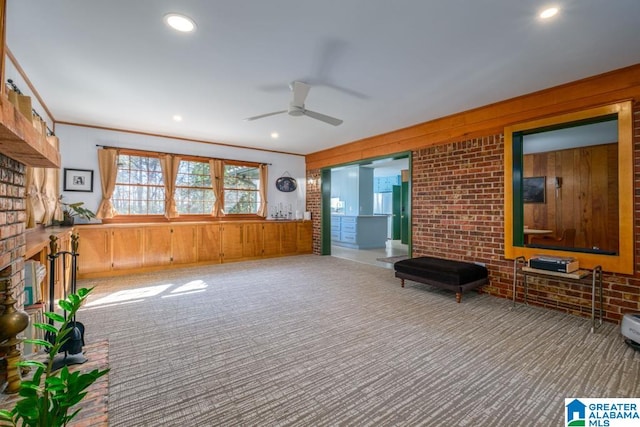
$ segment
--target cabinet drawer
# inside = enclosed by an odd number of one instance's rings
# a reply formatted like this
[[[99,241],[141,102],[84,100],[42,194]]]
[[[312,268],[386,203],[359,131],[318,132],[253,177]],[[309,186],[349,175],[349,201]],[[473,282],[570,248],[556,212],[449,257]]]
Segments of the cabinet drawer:
[[[341,237],[340,240],[344,242],[352,243],[356,243],[356,235],[357,234],[353,233],[342,232],[340,236]]]
[[[332,221],[331,224],[331,231],[337,231],[339,232],[341,228],[340,223],[339,221]]]
[[[344,232],[352,232],[352,233],[356,231],[357,224],[354,222],[352,223],[346,223],[342,225],[341,231]]]
[[[344,225],[348,223],[355,223],[357,219],[356,217],[342,217],[341,220],[342,224]]]
[[[338,231],[332,231],[331,234],[331,239],[337,241],[341,240],[340,239],[340,232]]]

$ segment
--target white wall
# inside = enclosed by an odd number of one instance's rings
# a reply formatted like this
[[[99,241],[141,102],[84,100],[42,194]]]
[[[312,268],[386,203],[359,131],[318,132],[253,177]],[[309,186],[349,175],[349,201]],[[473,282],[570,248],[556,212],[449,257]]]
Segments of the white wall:
[[[264,151],[185,141],[167,138],[148,136],[131,133],[97,129],[86,127],[57,124],[55,134],[59,137],[62,163],[62,168],[83,169],[90,169],[94,171],[93,192],[63,192],[63,179],[61,174],[61,192],[66,203],[84,202],[86,207],[94,211],[98,208],[102,195],[97,155],[98,145],[183,154],[267,163],[272,163],[268,168],[268,181],[267,192],[268,212],[271,213],[271,207],[278,206],[281,202],[284,207],[291,205],[294,215],[298,210],[301,216],[305,209],[306,183],[306,171],[304,156],[281,154]],[[275,180],[286,173],[296,179],[298,186],[296,191],[288,193],[279,192],[275,187]]]

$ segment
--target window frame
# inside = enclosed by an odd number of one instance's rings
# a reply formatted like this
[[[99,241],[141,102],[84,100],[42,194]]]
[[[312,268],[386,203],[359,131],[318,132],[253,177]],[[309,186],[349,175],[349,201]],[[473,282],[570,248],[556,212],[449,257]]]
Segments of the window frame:
[[[249,214],[245,213],[231,214],[226,213],[222,216],[213,216],[210,214],[181,214],[177,217],[173,218],[168,218],[163,214],[155,215],[149,215],[121,214],[119,213],[112,218],[105,218],[101,221],[106,224],[131,223],[157,223],[180,222],[217,222],[231,219],[238,220],[258,220],[264,218],[256,214]],[[123,155],[128,155],[159,158],[162,154],[167,154],[179,156],[180,160],[208,162],[211,160],[222,160],[224,165],[232,164],[259,168],[263,163],[248,161],[225,159],[193,155],[185,155],[177,153],[167,153],[152,151],[131,149],[127,148],[118,148],[118,156]],[[222,191],[223,202],[224,204],[224,190]]]
[[[194,162],[206,164],[209,167],[209,159],[204,159],[200,157],[188,156],[180,156],[180,162]],[[191,217],[200,216],[210,216],[210,213],[183,213],[179,212],[179,216],[183,216],[186,215]],[[180,188],[201,189],[205,187],[200,187],[180,186],[176,180],[174,189],[174,193]],[[213,187],[208,188],[213,192]],[[178,200],[175,200],[177,205],[178,205]],[[173,198],[175,199],[175,193]],[[214,202],[215,205],[215,199]]]
[[[147,152],[138,152],[127,150],[120,150],[118,153],[118,157],[121,155],[150,158],[159,160],[160,155]],[[164,216],[164,214],[118,214],[118,216],[124,216],[133,218],[144,217],[155,217]],[[144,186],[147,187],[160,187],[157,185],[129,185],[132,187]],[[164,179],[161,186],[165,192],[165,196],[163,199],[163,203],[166,203],[166,194],[164,183]],[[113,201],[113,195],[111,200],[114,205],[114,209],[116,204]],[[117,177],[116,179],[116,187],[118,186]],[[118,167],[118,173],[120,170]],[[148,198],[146,202],[149,202]],[[114,193],[115,196],[115,190]]]
[[[241,191],[243,190],[250,191],[255,193],[259,196],[260,191],[259,186],[254,190],[240,189],[235,189],[227,188],[223,183],[223,210],[225,211],[225,215],[231,215],[234,217],[241,216],[245,216],[258,217],[257,213],[260,207],[260,203],[265,203],[261,200],[256,206],[256,213],[228,213],[225,207],[224,202],[225,194],[225,190]],[[249,162],[229,161],[223,161],[223,171],[226,171],[226,166],[237,166],[248,167],[256,169],[258,173],[258,177],[260,177],[260,163],[253,164]]]

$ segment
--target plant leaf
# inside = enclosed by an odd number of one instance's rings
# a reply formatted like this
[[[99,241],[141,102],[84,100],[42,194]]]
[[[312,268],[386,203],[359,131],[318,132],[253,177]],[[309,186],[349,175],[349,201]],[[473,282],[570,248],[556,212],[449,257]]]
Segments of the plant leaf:
[[[36,328],[50,332],[54,334],[55,334],[59,331],[58,330],[55,326],[47,324],[41,323],[35,323],[33,326]]]
[[[17,366],[26,367],[37,367],[46,368],[46,366],[41,362],[33,360],[25,360],[27,361],[22,361],[17,363]]]
[[[81,300],[79,296],[75,294],[70,294],[68,298],[74,305],[77,305]]]
[[[53,320],[61,323],[65,321],[64,317],[61,315],[57,313],[51,312],[45,312],[44,315],[46,317]]]
[[[84,288],[82,288],[78,290],[77,293],[80,297],[84,299],[93,289],[94,288],[88,288],[90,289]]]
[[[59,300],[58,303],[59,306],[64,310],[68,312],[69,312],[73,311],[73,307],[71,303],[67,300]]]
[[[53,347],[52,346],[52,345],[49,341],[38,339],[25,339],[24,342],[30,343],[38,345],[41,345],[47,348]]]

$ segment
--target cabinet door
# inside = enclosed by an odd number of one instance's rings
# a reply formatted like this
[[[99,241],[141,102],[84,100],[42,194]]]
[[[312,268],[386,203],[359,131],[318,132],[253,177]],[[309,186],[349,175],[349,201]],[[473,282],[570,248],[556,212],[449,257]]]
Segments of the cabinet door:
[[[171,263],[171,228],[167,226],[153,226],[151,227],[143,227],[143,267],[149,267],[163,265],[167,265]]]
[[[280,252],[280,224],[271,222],[273,223],[269,223],[263,224],[263,256],[269,257],[278,255]]]
[[[111,267],[111,229],[105,228],[93,229],[89,228],[77,227],[77,233],[79,237],[78,244],[78,274],[95,273],[109,271]]]
[[[201,225],[197,226],[197,261],[200,262],[216,261],[220,262],[221,254],[221,240],[220,225],[216,224],[211,225]]]
[[[197,259],[196,252],[197,233],[196,226],[187,225],[183,226],[173,226],[171,236],[172,255],[171,258],[173,264],[180,264],[195,263]]]
[[[293,222],[289,223],[285,223],[281,224],[281,254],[293,254],[297,252],[297,224]]]
[[[252,223],[248,224],[243,224],[243,257],[248,258],[252,258],[262,256],[263,242],[263,233],[262,224],[256,223]]]
[[[222,259],[225,261],[230,260],[241,259],[243,256],[243,224],[224,224],[221,228],[221,245]]]
[[[142,230],[139,228],[113,228],[111,232],[112,240],[112,267],[114,270],[138,268],[142,267]]]
[[[312,222],[307,221],[297,224],[297,253],[312,253],[312,243],[313,235]]]

